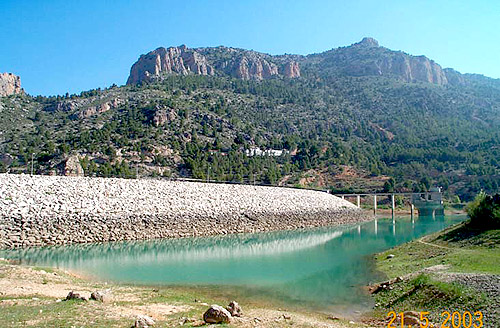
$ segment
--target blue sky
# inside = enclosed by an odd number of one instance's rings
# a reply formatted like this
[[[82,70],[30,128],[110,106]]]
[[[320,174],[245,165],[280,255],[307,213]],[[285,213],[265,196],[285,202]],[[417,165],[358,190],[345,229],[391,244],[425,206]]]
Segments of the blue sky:
[[[192,47],[225,45],[250,49],[273,54],[293,53],[304,54],[320,52],[359,41],[365,36],[375,37],[382,46],[416,55],[424,54],[445,67],[452,67],[464,73],[478,73],[500,79],[500,0],[412,1],[408,0],[336,1],[332,0],[284,1],[261,0],[249,1],[213,1],[99,0],[0,0],[0,72],[12,72],[21,76],[22,86],[32,95],[50,95],[79,92],[99,87],[107,87],[114,83],[121,85],[125,83],[131,66],[140,55],[161,46],[185,45]]]

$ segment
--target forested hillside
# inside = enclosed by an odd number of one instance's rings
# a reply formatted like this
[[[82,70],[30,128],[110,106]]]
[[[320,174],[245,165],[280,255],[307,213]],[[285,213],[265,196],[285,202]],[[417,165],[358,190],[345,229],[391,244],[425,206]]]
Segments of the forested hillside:
[[[34,170],[39,173],[59,173],[66,158],[77,156],[86,175],[135,177],[137,172],[142,176],[188,177],[226,181],[308,186],[346,191],[365,190],[423,190],[433,185],[440,185],[450,194],[456,194],[466,201],[482,189],[489,193],[498,192],[500,183],[500,82],[483,76],[463,74],[444,68],[422,56],[418,57],[380,47],[372,38],[354,45],[308,56],[271,56],[233,48],[204,48],[180,51],[178,56],[199,60],[190,66],[165,66],[154,74],[138,61],[127,85],[83,92],[79,95],[48,97],[19,94],[0,98],[0,172],[29,172],[33,153]],[[245,151],[255,148],[281,150],[282,156],[256,155]]]

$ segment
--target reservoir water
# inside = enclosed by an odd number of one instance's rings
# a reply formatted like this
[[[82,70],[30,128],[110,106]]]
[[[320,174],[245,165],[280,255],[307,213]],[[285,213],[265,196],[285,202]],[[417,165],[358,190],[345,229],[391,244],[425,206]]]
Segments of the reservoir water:
[[[208,286],[234,299],[265,299],[291,306],[296,305],[322,311],[336,311],[343,306],[352,311],[370,306],[370,299],[360,287],[384,278],[374,270],[371,255],[446,227],[464,220],[466,216],[448,216],[437,218],[421,217],[413,219],[397,217],[394,224],[391,219],[380,219],[358,225],[291,231],[211,237],[139,242],[121,242],[100,244],[37,248],[8,251],[0,251],[0,256],[19,260],[22,264],[49,266],[75,271],[100,280],[149,285],[174,285],[201,288]]]

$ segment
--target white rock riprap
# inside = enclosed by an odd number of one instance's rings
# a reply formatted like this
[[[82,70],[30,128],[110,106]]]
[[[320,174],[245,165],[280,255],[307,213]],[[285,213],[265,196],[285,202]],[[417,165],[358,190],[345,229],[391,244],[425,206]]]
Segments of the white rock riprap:
[[[13,248],[35,246],[127,240],[138,240],[280,230],[352,223],[369,220],[369,216],[352,204],[339,198],[324,192],[286,188],[173,181],[150,179],[136,180],[105,178],[47,176],[36,176],[0,174],[0,248]]]

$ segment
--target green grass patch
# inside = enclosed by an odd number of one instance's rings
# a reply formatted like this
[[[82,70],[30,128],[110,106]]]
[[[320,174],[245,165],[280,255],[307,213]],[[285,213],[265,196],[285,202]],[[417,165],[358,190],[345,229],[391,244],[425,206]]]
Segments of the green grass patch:
[[[428,267],[442,264],[450,266],[450,271],[459,272],[500,274],[500,230],[492,230],[483,232],[471,229],[465,223],[425,237],[420,240],[413,241],[376,255],[376,268],[391,278],[411,273]],[[396,255],[392,258],[387,258],[389,254]]]
[[[130,326],[130,320],[113,318],[106,315],[105,309],[94,302],[74,301],[65,301],[56,303],[54,299],[48,302],[27,300],[27,302],[21,302],[2,307],[2,314],[0,317],[0,326],[5,327],[27,327],[25,326],[66,328],[72,326],[79,327],[123,327]]]
[[[446,271],[453,272],[500,274],[500,230],[483,231],[471,228],[466,222],[458,225],[402,245],[376,255],[376,268],[386,276],[392,278],[418,272],[423,269],[438,265],[446,265]],[[457,283],[451,283],[439,281],[426,274],[420,274],[412,279],[405,279],[401,282],[391,285],[392,288],[383,290],[374,295],[376,305],[373,314],[377,318],[386,318],[388,311],[402,312],[407,311],[430,312],[428,317],[435,323],[442,321],[441,315],[443,311],[458,312],[483,310],[496,305],[482,293]]]
[[[439,322],[442,311],[475,311],[485,309],[489,304],[489,302],[484,294],[455,283],[448,283],[435,280],[426,274],[422,274],[413,279],[394,284],[392,290],[382,290],[374,296],[376,304],[374,312],[374,317],[385,318],[390,310],[397,313],[407,311],[430,312],[429,317],[433,322]]]
[[[31,268],[36,271],[44,271],[48,273],[52,273],[56,272],[56,269],[49,267],[42,267],[36,266]]]

